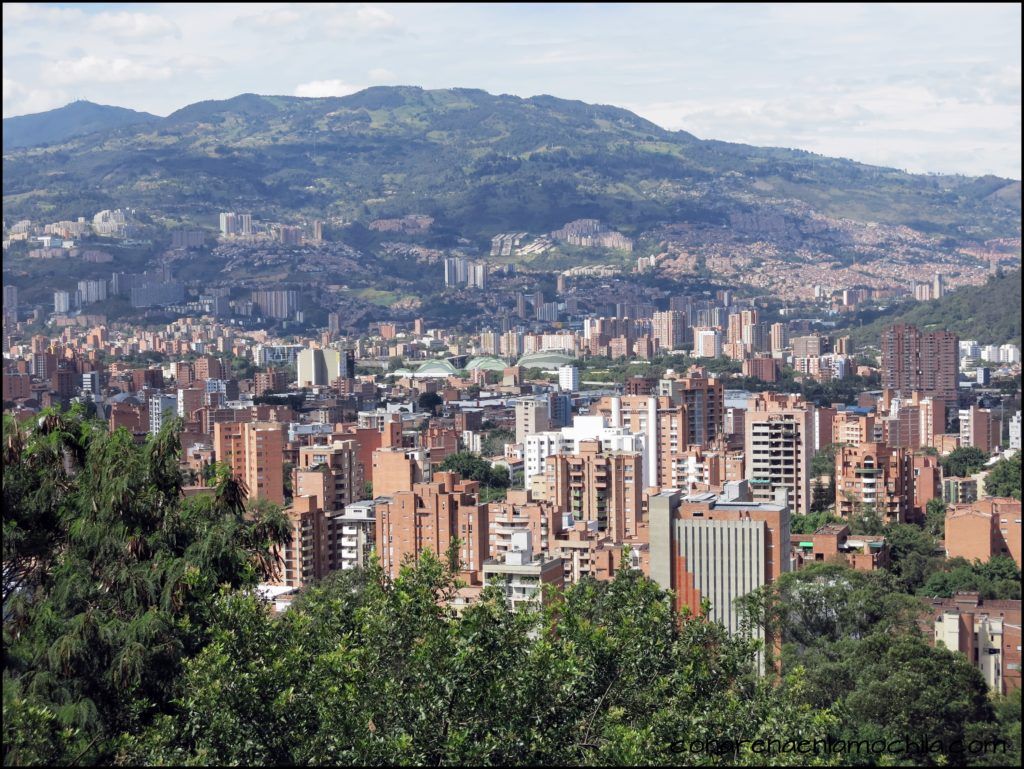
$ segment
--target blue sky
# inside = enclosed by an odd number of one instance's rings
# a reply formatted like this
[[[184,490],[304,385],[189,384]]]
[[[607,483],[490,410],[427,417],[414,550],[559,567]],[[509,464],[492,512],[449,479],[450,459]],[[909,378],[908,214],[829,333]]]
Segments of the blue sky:
[[[523,96],[546,94],[625,107],[667,128],[688,130],[700,137],[797,148],[920,172],[985,174],[1021,179],[1021,8],[1019,4],[653,5],[585,4],[424,5],[358,4],[3,4],[3,116],[50,110],[78,97],[164,115],[191,102],[247,92],[317,96],[347,94],[371,85],[406,84],[429,88],[470,87]]]

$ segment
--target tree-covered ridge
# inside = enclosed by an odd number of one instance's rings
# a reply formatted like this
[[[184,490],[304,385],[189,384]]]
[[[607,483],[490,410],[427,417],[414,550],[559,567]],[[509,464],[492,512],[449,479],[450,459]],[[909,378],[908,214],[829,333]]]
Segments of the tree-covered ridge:
[[[984,285],[963,287],[937,300],[924,302],[901,303],[880,314],[875,313],[871,323],[847,329],[856,344],[878,345],[882,330],[896,323],[910,324],[927,331],[946,330],[957,333],[961,339],[977,340],[981,345],[1010,343],[1021,345],[1021,270],[1016,271],[992,277]]]
[[[1019,236],[1020,183],[1004,179],[924,176],[796,151],[699,140],[686,132],[665,130],[625,110],[542,96],[526,99],[469,89],[427,90],[408,87],[375,87],[347,97],[314,99],[246,94],[228,100],[197,103],[152,124],[121,128],[6,154],[3,185],[5,217],[32,217],[71,206],[88,210],[128,206],[189,218],[199,210],[251,210],[260,219],[302,214],[360,219],[419,212],[434,216],[440,227],[484,242],[498,231],[548,232],[577,217],[594,217],[631,233],[665,223],[725,224],[731,215],[789,199],[831,216],[911,226],[926,232],[960,232],[966,222],[979,237]]]
[[[60,108],[42,113],[25,115],[3,119],[3,151],[64,142],[74,137],[136,124],[159,121],[159,117],[151,114],[118,107],[97,104],[80,99]]]

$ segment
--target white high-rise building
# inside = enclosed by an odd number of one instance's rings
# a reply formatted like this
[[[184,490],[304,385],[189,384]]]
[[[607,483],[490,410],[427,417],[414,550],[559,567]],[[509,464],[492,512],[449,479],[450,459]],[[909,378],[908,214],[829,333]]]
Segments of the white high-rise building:
[[[580,387],[580,380],[579,369],[573,365],[564,365],[558,368],[559,382],[560,390],[572,392],[578,391]]]
[[[54,292],[54,312],[58,314],[69,313],[71,306],[71,296],[70,292],[62,290]]]
[[[165,418],[173,417],[177,412],[178,401],[176,396],[172,396],[160,394],[155,394],[150,397],[149,402],[149,430],[150,434],[154,434],[158,433],[162,426]]]
[[[716,358],[722,355],[722,333],[716,329],[710,328],[694,328],[694,356],[700,358]]]
[[[1021,412],[1018,411],[1010,417],[1009,424],[1009,450],[1021,450]]]
[[[999,347],[999,363],[1019,363],[1021,359],[1020,349],[1017,345],[1011,344],[1004,344]]]

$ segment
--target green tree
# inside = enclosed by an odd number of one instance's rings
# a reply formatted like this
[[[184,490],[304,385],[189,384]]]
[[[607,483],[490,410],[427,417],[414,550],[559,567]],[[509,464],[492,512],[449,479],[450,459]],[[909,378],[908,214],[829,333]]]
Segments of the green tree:
[[[417,402],[418,410],[429,412],[432,414],[436,413],[437,407],[443,405],[444,402],[440,395],[434,392],[424,392],[419,395]]]
[[[805,515],[795,515],[791,517],[790,527],[791,533],[798,534],[812,534],[823,526],[834,523],[843,523],[842,519],[832,514],[827,510],[823,510]]]
[[[335,575],[305,593],[280,620],[272,618],[263,603],[251,595],[224,595],[214,604],[218,619],[213,642],[189,662],[177,709],[125,743],[122,762],[189,764],[334,764],[501,765],[694,764],[763,765],[764,757],[737,743],[723,755],[689,752],[689,745],[711,739],[737,741],[779,736],[814,739],[839,726],[834,714],[814,710],[801,700],[802,674],[796,671],[779,684],[755,674],[755,644],[702,619],[676,615],[670,596],[636,570],[622,567],[608,583],[587,579],[563,592],[549,591],[547,604],[510,612],[500,591],[487,587],[479,601],[457,613],[446,604],[456,589],[453,570],[427,552],[391,581],[375,563],[365,570]]]
[[[1021,600],[1021,573],[1013,559],[1007,556],[995,556],[985,563],[977,561],[973,565],[961,558],[940,561],[930,573],[927,579],[918,590],[919,594],[934,597],[951,597],[957,592],[970,592],[977,591],[982,598],[993,599]]]
[[[966,477],[982,469],[989,458],[985,452],[975,447],[962,447],[954,450],[940,461],[946,477]]]
[[[940,498],[934,498],[929,500],[926,506],[925,523],[925,531],[932,537],[936,539],[942,539],[945,535],[945,520],[947,509],[946,503]]]
[[[919,765],[948,764],[961,765],[975,760],[956,751],[956,746],[970,739],[998,737],[1001,727],[992,708],[982,675],[963,654],[933,647],[917,625],[924,608],[917,598],[904,593],[899,578],[885,571],[857,572],[842,564],[813,564],[754,591],[738,602],[744,621],[759,628],[782,643],[782,670],[800,669],[806,674],[800,700],[807,705],[840,714],[842,723],[829,734],[834,740],[903,742],[903,753],[885,757],[889,761]],[[904,739],[915,734],[943,742],[943,753],[930,755],[919,739],[908,744]],[[878,756],[847,754],[842,761],[855,765],[874,765]],[[1014,749],[1019,753],[1019,738]]]
[[[925,583],[931,574],[943,560],[942,556],[936,554],[936,543],[934,538],[919,526],[912,524],[894,524],[887,527],[884,532],[890,555],[890,570],[900,582],[901,587],[905,592],[912,593]]]
[[[458,472],[464,479],[479,481],[483,487],[507,488],[511,483],[507,470],[503,467],[494,467],[487,461],[474,452],[463,451],[449,455],[441,464],[441,470]]]
[[[509,430],[499,428],[488,431],[481,445],[481,454],[484,456],[492,456],[504,455],[505,447],[506,444],[515,442],[515,433]]]
[[[858,511],[850,516],[848,521],[851,533],[862,535],[882,535],[885,525],[881,515],[873,505],[859,505]]]
[[[1019,451],[1008,458],[1001,459],[992,466],[985,478],[985,491],[989,496],[1010,497],[1021,500],[1021,455]]]
[[[104,423],[85,420],[75,411],[64,414],[45,412],[34,429],[23,433],[5,420],[5,570],[18,578],[4,605],[4,763],[45,758],[60,763],[109,761],[120,734],[139,729],[168,707],[177,687],[182,660],[205,646],[211,601],[223,585],[233,589],[251,586],[274,571],[270,547],[285,538],[289,527],[281,514],[245,516],[244,492],[229,474],[222,474],[214,495],[183,498],[176,419],[140,447],[124,429],[109,434]],[[26,574],[23,563],[30,552],[38,561]],[[39,732],[13,734],[8,730],[30,728]],[[7,531],[16,534],[8,550]],[[45,536],[35,529],[47,525]]]

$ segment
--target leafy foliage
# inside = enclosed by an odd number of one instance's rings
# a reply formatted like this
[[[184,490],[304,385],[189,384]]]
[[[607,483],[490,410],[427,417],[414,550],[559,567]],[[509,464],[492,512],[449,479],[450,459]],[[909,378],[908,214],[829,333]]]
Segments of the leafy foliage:
[[[934,597],[951,597],[957,592],[978,592],[983,599],[1000,599],[1021,600],[1021,573],[1013,559],[1007,556],[996,556],[984,563],[977,561],[972,565],[962,558],[950,559],[942,563],[939,568],[933,571],[918,591],[922,595]]]
[[[985,478],[985,493],[991,496],[1002,497],[1010,497],[1021,500],[1021,455],[1018,451],[1009,458],[1002,458],[992,466]]]
[[[463,478],[480,482],[481,486],[499,488],[507,488],[511,482],[507,470],[503,467],[494,467],[479,455],[473,452],[464,451],[452,454],[445,458],[441,465],[441,470],[458,472]]]
[[[27,434],[5,419],[4,507],[4,684],[5,764],[26,761],[102,761],[109,758],[119,735],[139,728],[168,705],[176,690],[181,661],[206,645],[211,603],[221,588],[236,589],[249,586],[272,572],[270,546],[287,535],[287,523],[279,511],[246,519],[243,492],[229,474],[223,474],[213,496],[182,498],[176,420],[139,448],[124,429],[108,434],[105,424],[85,420],[77,410],[63,414],[50,411]]]
[[[913,764],[968,763],[976,759],[956,748],[972,739],[992,739],[1007,732],[996,719],[982,675],[964,655],[931,646],[916,626],[924,608],[917,599],[902,592],[898,578],[884,571],[858,572],[843,565],[814,564],[755,591],[739,602],[747,620],[781,641],[784,670],[799,666],[806,671],[804,702],[841,714],[841,722],[829,736],[836,740],[902,742],[903,754],[885,756],[888,760]],[[999,762],[1013,764],[1020,751],[1019,737]],[[845,763],[870,765],[879,757],[844,755]],[[942,744],[940,752],[932,754],[922,738]]]
[[[745,747],[717,756],[687,751],[696,741],[753,739],[781,734],[810,740],[837,726],[834,716],[799,703],[800,674],[779,687],[755,674],[753,643],[727,635],[720,626],[675,614],[669,596],[637,571],[622,568],[611,582],[586,581],[550,598],[549,606],[511,613],[493,588],[460,615],[443,605],[454,588],[454,574],[429,555],[390,582],[376,564],[363,571],[334,576],[310,591],[276,622],[253,596],[225,596],[217,602],[218,628],[213,642],[189,664],[177,711],[127,743],[121,760],[145,763],[289,764],[550,765],[717,763],[754,766],[764,761]]]
[[[982,469],[989,457],[984,451],[975,447],[959,447],[940,460],[945,477],[966,477]]]

